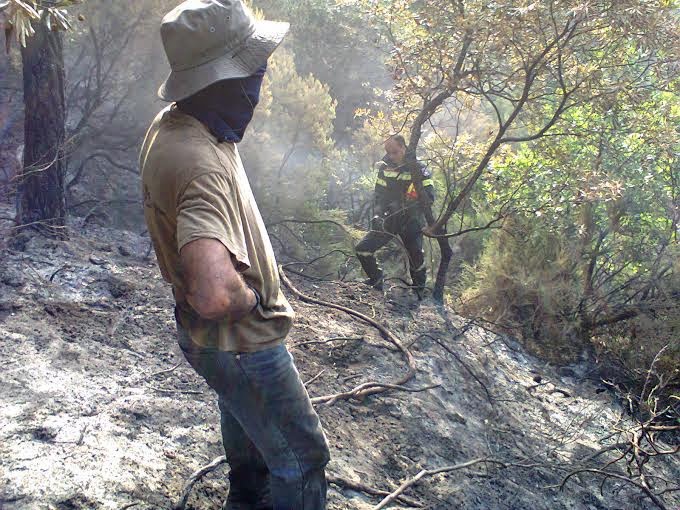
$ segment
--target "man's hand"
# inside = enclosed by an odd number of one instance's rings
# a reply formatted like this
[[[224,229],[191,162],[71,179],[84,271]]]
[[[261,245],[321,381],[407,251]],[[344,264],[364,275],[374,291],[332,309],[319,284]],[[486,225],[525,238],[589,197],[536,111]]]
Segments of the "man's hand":
[[[201,317],[211,320],[217,320],[228,318],[234,321],[244,316],[254,308],[257,302],[257,298],[253,290],[246,285],[242,277],[235,269],[231,254],[222,243],[215,239],[202,238],[188,243],[180,251],[180,261],[185,280],[188,288],[186,299],[191,306]]]
[[[384,229],[384,217],[380,215],[374,215],[371,221],[371,230],[376,231],[383,231]]]

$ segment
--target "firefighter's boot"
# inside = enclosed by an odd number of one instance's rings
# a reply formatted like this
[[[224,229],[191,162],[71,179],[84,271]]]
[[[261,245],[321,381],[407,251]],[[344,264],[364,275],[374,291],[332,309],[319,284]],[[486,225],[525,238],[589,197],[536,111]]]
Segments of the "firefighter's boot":
[[[368,278],[364,283],[377,289],[382,290],[384,277],[382,269],[378,266],[376,258],[373,254],[356,254],[362,267]]]

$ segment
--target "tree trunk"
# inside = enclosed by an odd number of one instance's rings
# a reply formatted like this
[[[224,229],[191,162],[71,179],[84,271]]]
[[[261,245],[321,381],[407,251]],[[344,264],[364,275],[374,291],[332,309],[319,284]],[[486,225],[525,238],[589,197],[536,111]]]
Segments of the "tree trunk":
[[[437,273],[433,292],[433,296],[436,301],[443,304],[444,298],[444,290],[446,283],[448,270],[453,253],[453,251],[447,238],[437,238],[440,249],[440,262]],[[446,233],[445,228],[439,232],[442,233]]]
[[[440,261],[433,290],[433,297],[436,302],[443,303],[448,270],[453,253],[450,243],[448,238],[438,236],[437,240],[440,250]],[[436,223],[432,210],[432,206],[427,199],[422,182],[422,175],[417,165],[411,165],[411,176],[414,183],[421,207],[424,213],[429,228]],[[415,151],[419,138],[420,140],[422,122],[414,127],[411,137],[411,141],[407,149],[413,157],[415,162]],[[441,235],[446,233],[446,225],[437,228],[439,229],[433,234]]]
[[[24,168],[19,183],[17,202],[17,222],[23,228],[36,228],[52,237],[65,238],[65,217],[64,178],[66,171],[66,162],[64,154],[65,126],[63,39],[61,32],[48,30],[43,21],[34,23],[36,34],[27,39],[27,47],[22,49],[25,115],[25,131]]]

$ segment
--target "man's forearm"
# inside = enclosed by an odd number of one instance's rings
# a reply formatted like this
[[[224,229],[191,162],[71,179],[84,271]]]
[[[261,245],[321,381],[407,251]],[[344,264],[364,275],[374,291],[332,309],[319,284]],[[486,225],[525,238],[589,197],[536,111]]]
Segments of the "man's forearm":
[[[228,291],[230,297],[226,312],[223,318],[227,318],[233,321],[237,321],[252,311],[258,302],[259,298],[255,289],[246,284],[242,278],[239,278],[239,285]]]
[[[253,289],[249,288],[242,276],[236,269],[232,255],[220,241],[210,238],[201,238],[184,245],[180,251],[180,262],[188,288],[186,299],[191,306],[201,317],[211,320],[238,320],[251,311],[258,301]]]
[[[185,294],[186,300],[191,306],[202,318],[210,320],[221,320],[228,319],[233,321],[237,321],[252,311],[258,301],[258,297],[255,290],[247,285],[242,278],[238,278],[237,280],[217,291],[208,299],[192,293]]]

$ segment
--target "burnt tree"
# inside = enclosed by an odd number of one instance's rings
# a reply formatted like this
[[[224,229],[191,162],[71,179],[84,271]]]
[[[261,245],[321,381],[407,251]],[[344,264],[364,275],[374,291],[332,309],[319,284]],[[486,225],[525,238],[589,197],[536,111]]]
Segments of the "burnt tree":
[[[63,37],[61,31],[52,30],[43,22],[34,23],[35,35],[28,39],[22,52],[25,117],[25,134],[24,167],[19,183],[17,201],[17,222],[23,228],[36,228],[53,237],[65,238],[64,224],[65,219],[64,176],[66,172],[65,146],[65,119]]]

